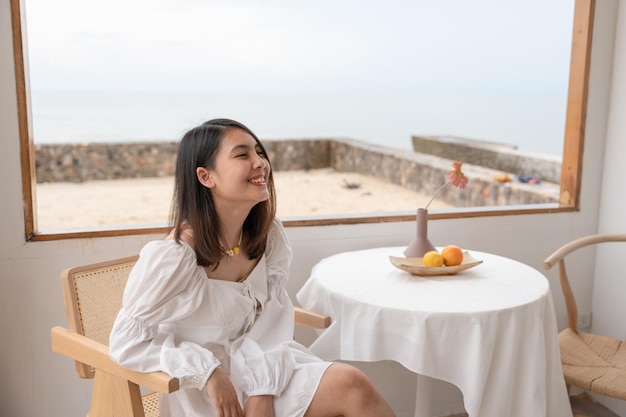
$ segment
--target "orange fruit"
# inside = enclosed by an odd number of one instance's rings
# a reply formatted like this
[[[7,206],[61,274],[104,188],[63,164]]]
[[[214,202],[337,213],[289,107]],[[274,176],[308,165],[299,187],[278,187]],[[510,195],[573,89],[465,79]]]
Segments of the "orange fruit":
[[[460,247],[453,245],[448,245],[442,250],[441,255],[442,256],[444,265],[449,266],[455,266],[461,264],[463,260],[463,253]]]
[[[425,267],[439,267],[443,265],[443,257],[436,251],[430,251],[426,253],[425,253],[422,260]]]

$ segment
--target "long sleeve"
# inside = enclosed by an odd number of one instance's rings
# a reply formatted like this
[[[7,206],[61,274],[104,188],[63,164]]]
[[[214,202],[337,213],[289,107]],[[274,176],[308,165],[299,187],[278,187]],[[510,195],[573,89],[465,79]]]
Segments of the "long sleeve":
[[[181,387],[202,389],[211,374],[220,363],[210,350],[189,341],[177,342],[174,331],[167,328],[191,312],[190,306],[200,304],[202,291],[201,282],[195,273],[197,267],[194,254],[190,247],[170,241],[155,241],[148,244],[142,249],[139,260],[131,272],[125,290],[122,307],[114,324],[110,337],[110,354],[113,360],[127,367],[141,372],[162,371],[180,379]]]
[[[292,349],[296,345],[293,341],[294,317],[294,309],[285,287],[292,253],[282,225],[277,219],[275,225],[269,236],[265,259],[267,275],[268,298],[250,331],[234,342],[231,349],[231,375],[233,380],[247,396],[258,395],[280,395],[288,383],[296,365]]]

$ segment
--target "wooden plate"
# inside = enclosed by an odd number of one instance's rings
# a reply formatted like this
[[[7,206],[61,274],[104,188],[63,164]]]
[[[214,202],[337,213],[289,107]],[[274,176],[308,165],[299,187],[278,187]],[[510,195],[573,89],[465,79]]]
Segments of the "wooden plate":
[[[473,258],[468,252],[464,251],[463,254],[464,255],[462,263],[455,266],[425,267],[423,263],[423,258],[412,258],[389,256],[391,263],[397,268],[415,275],[424,276],[430,276],[453,275],[459,272],[476,266],[482,263],[484,261]]]

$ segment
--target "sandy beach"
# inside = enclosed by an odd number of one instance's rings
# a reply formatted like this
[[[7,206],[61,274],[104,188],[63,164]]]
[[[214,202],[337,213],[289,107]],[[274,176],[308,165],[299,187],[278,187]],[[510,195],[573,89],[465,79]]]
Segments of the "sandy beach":
[[[75,183],[45,183],[37,185],[37,214],[39,230],[77,228],[81,227],[150,224],[167,222],[173,186],[173,177],[128,179]],[[307,171],[284,171],[275,173],[279,217],[365,213],[371,212],[413,210],[426,204],[430,197],[371,177],[353,173],[340,173],[330,169],[320,169]],[[435,200],[430,208],[440,208],[448,206]]]

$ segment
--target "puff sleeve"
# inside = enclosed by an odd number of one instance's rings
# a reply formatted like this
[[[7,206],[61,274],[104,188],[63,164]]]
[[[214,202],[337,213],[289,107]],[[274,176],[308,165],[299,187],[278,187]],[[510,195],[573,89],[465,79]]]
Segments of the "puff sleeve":
[[[129,276],[123,298],[123,304],[114,324],[110,336],[110,355],[112,359],[124,366],[142,372],[162,371],[180,379],[181,388],[194,388],[203,389],[207,380],[220,363],[211,351],[197,344],[187,341],[177,342],[173,331],[168,331],[168,324],[174,323],[191,313],[190,307],[201,302],[201,283],[196,274],[197,266],[194,252],[188,245],[169,241],[152,241],[142,249],[139,259]]]

